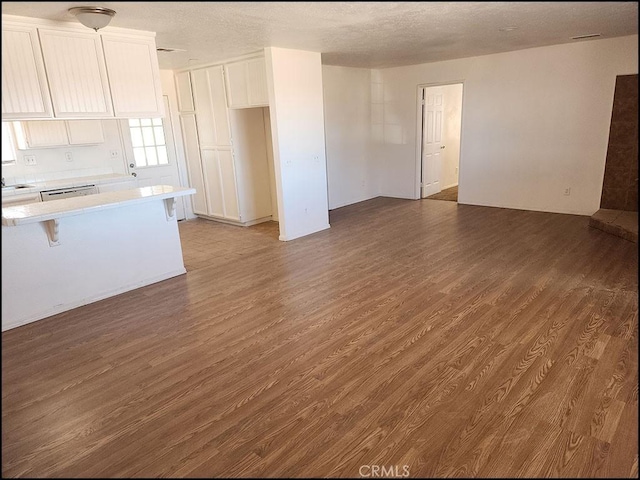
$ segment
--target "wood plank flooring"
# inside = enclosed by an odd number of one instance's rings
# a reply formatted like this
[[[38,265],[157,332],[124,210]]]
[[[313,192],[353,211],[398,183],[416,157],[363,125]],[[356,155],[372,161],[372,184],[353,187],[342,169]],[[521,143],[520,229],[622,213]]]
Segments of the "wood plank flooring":
[[[245,229],[197,219],[179,224],[188,274],[2,333],[2,474],[6,477],[356,477],[376,467],[417,477],[638,477],[638,255],[635,244],[588,227],[588,217],[460,205],[450,202],[378,198],[330,212],[331,229],[287,243],[278,242],[277,224],[267,223]]]
[[[458,198],[458,185],[445,189],[440,192],[427,197],[425,199],[436,200],[440,200],[457,202]]]

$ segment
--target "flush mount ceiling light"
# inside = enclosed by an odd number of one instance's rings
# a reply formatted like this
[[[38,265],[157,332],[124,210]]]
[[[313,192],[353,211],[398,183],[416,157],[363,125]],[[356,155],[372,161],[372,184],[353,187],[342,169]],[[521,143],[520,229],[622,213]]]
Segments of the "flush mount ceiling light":
[[[499,31],[504,32],[510,32],[518,29],[518,27],[516,26],[508,26],[500,28],[499,27]]]
[[[184,52],[187,50],[177,48],[167,47],[157,47],[156,50],[158,52],[167,53],[180,52]]]
[[[601,34],[597,33],[595,34],[587,34],[571,37],[572,40],[576,40],[592,38],[596,38],[601,36]]]
[[[115,11],[107,8],[88,6],[82,6],[80,7],[74,7],[69,9],[68,12],[76,17],[80,23],[89,28],[93,28],[96,32],[101,28],[106,27],[110,22],[112,18],[116,13]]]

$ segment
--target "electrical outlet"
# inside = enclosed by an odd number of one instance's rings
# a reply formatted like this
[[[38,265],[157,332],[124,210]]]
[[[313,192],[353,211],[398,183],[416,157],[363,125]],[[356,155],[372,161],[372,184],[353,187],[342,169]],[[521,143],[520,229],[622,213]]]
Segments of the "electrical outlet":
[[[35,155],[26,155],[22,158],[24,158],[25,165],[30,166],[34,166],[37,164]]]
[[[119,156],[119,154],[118,150],[111,150],[110,153],[111,158],[115,158]]]
[[[65,152],[65,158],[66,162],[73,162],[72,152]]]
[[[569,187],[565,188],[564,193],[565,196],[570,196],[571,194],[571,189],[572,188]]]

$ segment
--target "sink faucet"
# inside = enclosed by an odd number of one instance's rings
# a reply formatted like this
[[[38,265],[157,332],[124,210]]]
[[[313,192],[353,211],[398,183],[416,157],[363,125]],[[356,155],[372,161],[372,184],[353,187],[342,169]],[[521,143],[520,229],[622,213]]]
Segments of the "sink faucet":
[[[5,180],[3,176],[2,179],[1,186],[4,187],[5,185]]]

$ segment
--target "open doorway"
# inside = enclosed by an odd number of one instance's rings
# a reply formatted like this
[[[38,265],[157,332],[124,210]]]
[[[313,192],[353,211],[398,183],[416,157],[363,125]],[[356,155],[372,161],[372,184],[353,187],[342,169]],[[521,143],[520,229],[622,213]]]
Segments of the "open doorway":
[[[420,198],[444,200],[458,202],[458,190],[463,86],[462,82],[448,85],[426,86],[421,86],[418,93],[421,131],[419,138],[420,146]]]

